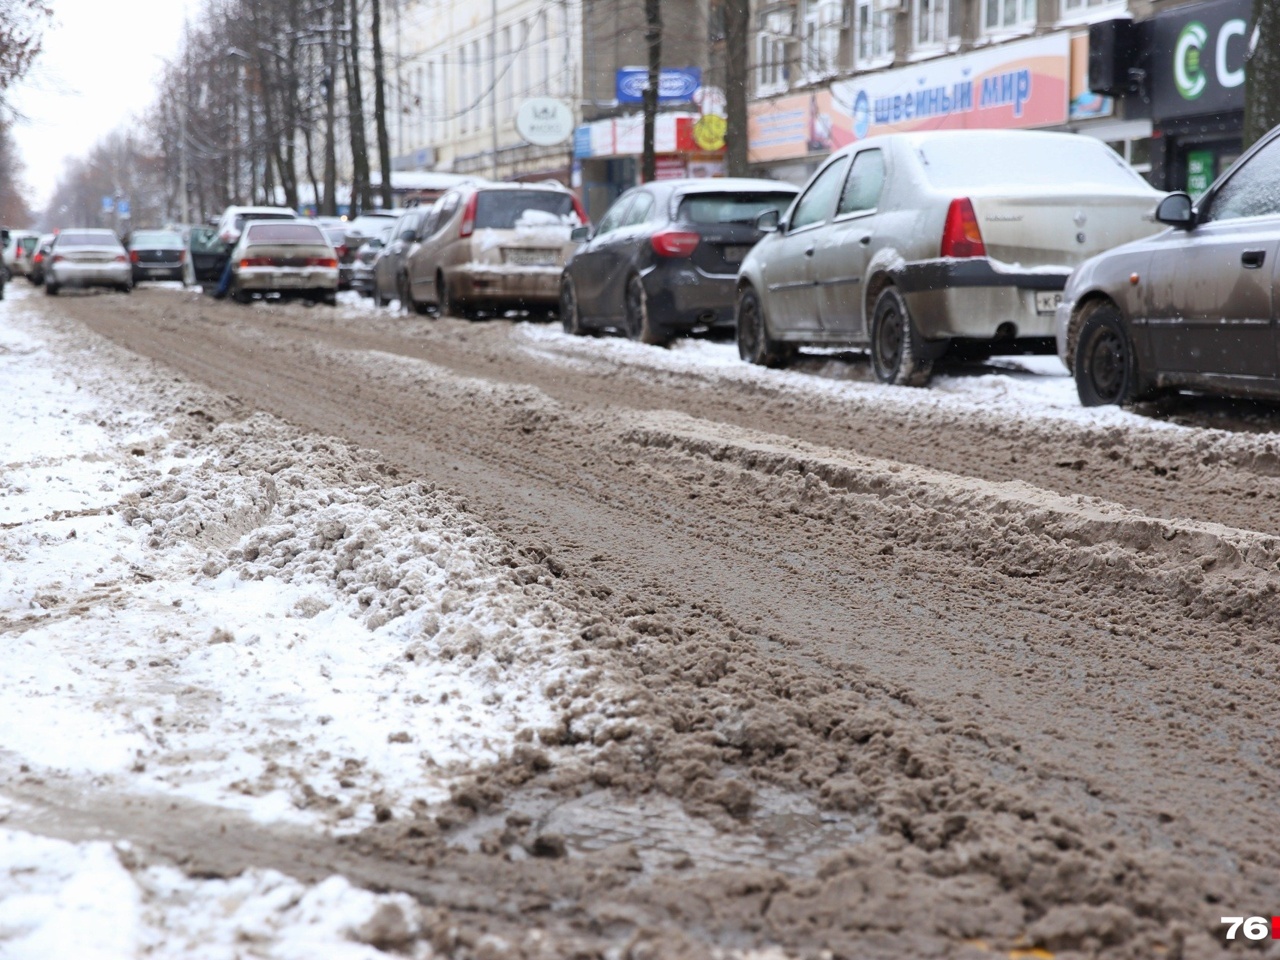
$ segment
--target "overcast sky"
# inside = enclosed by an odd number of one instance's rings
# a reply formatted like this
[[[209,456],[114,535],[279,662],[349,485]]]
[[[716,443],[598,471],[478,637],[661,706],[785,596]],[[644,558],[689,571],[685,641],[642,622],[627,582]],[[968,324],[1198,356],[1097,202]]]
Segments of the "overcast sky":
[[[13,101],[26,118],[14,132],[26,166],[25,179],[32,189],[31,203],[38,209],[46,204],[59,178],[66,158],[85,156],[106,133],[132,123],[155,100],[154,85],[165,60],[174,57],[179,49],[185,13],[195,18],[203,0],[51,0],[56,22],[45,32],[44,51],[34,70],[14,93]]]

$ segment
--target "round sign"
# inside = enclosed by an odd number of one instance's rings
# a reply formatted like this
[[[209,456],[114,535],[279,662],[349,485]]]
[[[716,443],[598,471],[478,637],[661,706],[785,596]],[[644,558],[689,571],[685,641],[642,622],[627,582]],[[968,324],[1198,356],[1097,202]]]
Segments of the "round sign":
[[[573,134],[574,122],[572,111],[566,103],[558,99],[538,97],[524,100],[518,109],[515,118],[515,126],[518,133],[529,143],[540,146],[551,146],[565,142]]]
[[[706,114],[697,120],[693,126],[693,138],[699,148],[706,151],[717,151],[725,148],[725,137],[727,130],[727,122],[724,117],[714,114]]]

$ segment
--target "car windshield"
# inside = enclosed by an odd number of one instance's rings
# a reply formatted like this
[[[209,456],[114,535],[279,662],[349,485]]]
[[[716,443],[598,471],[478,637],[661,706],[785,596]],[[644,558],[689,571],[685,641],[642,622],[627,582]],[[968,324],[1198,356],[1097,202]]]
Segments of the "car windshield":
[[[572,195],[566,192],[525,190],[494,190],[478,193],[474,228],[481,229],[514,229],[519,225],[577,224]]]
[[[1013,134],[978,138],[943,138],[920,142],[917,153],[929,183],[942,190],[960,190],[984,187],[1003,187],[1070,188],[1076,184],[1130,189],[1146,185],[1145,181],[1112,150],[1099,141],[1083,136],[1046,137]]]
[[[282,243],[280,244],[326,244],[325,237],[318,227],[304,223],[250,223],[247,238],[249,244]]]
[[[242,230],[246,222],[250,222],[268,220],[295,220],[296,218],[293,214],[282,212],[275,213],[271,212],[254,212],[256,213],[240,214],[236,215],[234,221],[235,229]]]
[[[56,242],[59,247],[82,245],[87,246],[118,246],[119,242],[115,236],[107,232],[64,232],[58,236]]]
[[[130,242],[131,248],[172,249],[182,248],[182,239],[179,233],[163,231],[141,231],[132,235]]]
[[[701,193],[685,197],[681,200],[676,217],[682,222],[700,224],[735,223],[752,223],[763,212],[775,210],[780,214],[786,211],[794,198],[794,192],[732,193]]]

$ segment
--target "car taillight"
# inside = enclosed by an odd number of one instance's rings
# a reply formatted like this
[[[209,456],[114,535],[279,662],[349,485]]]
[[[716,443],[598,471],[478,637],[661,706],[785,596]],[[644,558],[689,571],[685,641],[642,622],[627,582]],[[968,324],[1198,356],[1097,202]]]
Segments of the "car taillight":
[[[349,252],[349,248],[345,245],[338,245],[335,249],[339,259],[343,259],[346,258]]]
[[[985,246],[972,204],[968,198],[953,199],[949,207],[942,236],[940,255],[944,257],[965,258],[986,256]]]
[[[51,262],[56,263],[64,261],[65,258],[61,255],[54,255]]]
[[[33,258],[33,263],[39,263],[43,262],[44,256],[42,253],[36,253]]]
[[[272,259],[267,257],[253,257],[249,258],[242,258],[239,262],[239,267],[242,269],[254,267],[268,267],[273,265]]]
[[[664,231],[656,234],[651,238],[652,247],[659,255],[669,257],[686,257],[692,254],[702,239],[698,233],[683,231]]]
[[[572,199],[574,209],[579,221],[579,225],[584,226],[590,226],[590,221],[586,214],[584,209],[578,197],[575,195]]]
[[[124,254],[115,255],[114,262],[126,263],[130,261]],[[60,257],[56,259],[61,259]]]
[[[334,268],[338,268],[338,261],[333,258],[312,257],[306,260],[306,266],[313,267]]]
[[[135,251],[130,251],[129,258],[132,263],[138,263],[140,258],[139,257],[138,251],[134,250]]]
[[[469,198],[466,205],[460,227],[459,236],[463,238],[471,236],[474,229],[477,207],[478,197],[478,193],[473,193]]]

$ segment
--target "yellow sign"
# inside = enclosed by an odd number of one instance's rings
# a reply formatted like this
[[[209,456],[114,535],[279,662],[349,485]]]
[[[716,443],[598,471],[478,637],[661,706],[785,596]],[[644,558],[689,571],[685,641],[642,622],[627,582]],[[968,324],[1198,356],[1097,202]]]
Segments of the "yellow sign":
[[[725,147],[725,136],[727,128],[727,121],[723,116],[712,114],[706,114],[699,118],[693,125],[693,137],[694,141],[700,149],[710,152],[721,150]]]

